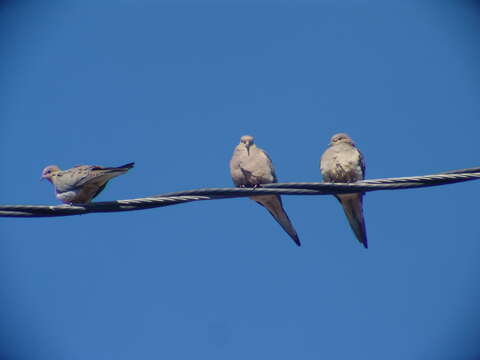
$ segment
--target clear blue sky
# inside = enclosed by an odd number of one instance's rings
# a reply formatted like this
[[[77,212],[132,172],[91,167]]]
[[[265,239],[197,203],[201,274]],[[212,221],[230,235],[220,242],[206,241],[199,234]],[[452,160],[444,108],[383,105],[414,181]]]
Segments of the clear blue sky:
[[[44,166],[54,163],[65,169],[78,164],[120,165],[134,160],[137,166],[128,174],[112,181],[98,201],[125,199],[194,188],[232,186],[227,163],[241,135],[252,134],[272,158],[280,181],[320,181],[318,161],[333,133],[348,132],[366,157],[367,178],[419,175],[480,165],[478,142],[480,127],[480,5],[478,1],[378,1],[255,2],[67,1],[4,1],[0,7],[0,164],[0,202],[6,204],[58,204],[50,184],[38,181]],[[364,250],[355,239],[339,205],[333,197],[284,197],[284,204],[304,245],[298,249],[264,209],[248,199],[211,201],[143,211],[57,218],[0,219],[0,358],[9,360],[118,359],[446,359],[472,360],[480,357],[480,276],[479,181],[426,189],[369,193],[364,200],[370,249]]]

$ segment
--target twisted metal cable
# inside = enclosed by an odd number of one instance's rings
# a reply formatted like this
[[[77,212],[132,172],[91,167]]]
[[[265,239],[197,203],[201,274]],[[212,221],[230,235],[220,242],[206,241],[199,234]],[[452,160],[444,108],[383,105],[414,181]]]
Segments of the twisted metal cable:
[[[470,168],[468,169],[455,170],[437,174],[422,176],[376,179],[361,181],[354,183],[330,183],[308,182],[282,183],[266,184],[256,188],[209,188],[167,193],[148,197],[107,202],[97,202],[79,205],[59,205],[55,206],[37,205],[0,205],[0,217],[40,217],[67,216],[101,212],[114,212],[140,210],[173,205],[195,201],[245,197],[270,194],[285,195],[331,195],[344,193],[365,192],[384,190],[393,190],[437,186],[480,179],[480,168]]]

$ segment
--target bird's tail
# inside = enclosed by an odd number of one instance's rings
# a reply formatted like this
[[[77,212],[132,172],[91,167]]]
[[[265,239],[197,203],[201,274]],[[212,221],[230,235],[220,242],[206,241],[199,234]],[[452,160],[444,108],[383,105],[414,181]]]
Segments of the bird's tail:
[[[127,170],[133,168],[135,164],[134,162],[130,162],[132,163],[128,163],[124,165],[118,167],[115,169],[125,169]]]
[[[122,173],[126,172],[132,168],[133,168],[135,163],[133,162],[117,167],[99,167],[96,169],[101,170],[102,170],[106,172],[111,172],[113,173],[118,172]],[[95,170],[95,169],[96,168],[92,169]]]
[[[337,195],[337,199],[339,200],[343,207],[346,216],[353,231],[359,242],[363,244],[365,248],[368,248],[368,244],[365,223],[363,213],[363,193],[356,193],[352,194]]]
[[[297,234],[290,220],[283,207],[282,202],[280,196],[276,195],[261,195],[257,196],[249,197],[267,209],[273,217],[279,224],[287,233],[299,247],[301,244]]]

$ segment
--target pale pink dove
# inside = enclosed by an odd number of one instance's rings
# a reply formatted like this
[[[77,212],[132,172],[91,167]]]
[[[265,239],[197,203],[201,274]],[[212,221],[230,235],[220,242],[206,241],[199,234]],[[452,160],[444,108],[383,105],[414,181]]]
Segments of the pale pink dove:
[[[323,154],[320,161],[320,168],[324,182],[341,183],[350,183],[363,180],[365,173],[365,166],[362,153],[358,150],[350,137],[346,133],[335,134],[331,139],[330,146]],[[363,213],[363,193],[355,193],[351,194],[342,194],[335,195],[342,205],[350,225],[358,240],[363,244],[365,248],[368,248],[366,229]]]
[[[58,166],[54,165],[47,166],[42,173],[42,178],[48,180],[54,185],[57,198],[61,201],[68,204],[82,204],[90,202],[94,198],[105,188],[109,180],[120,175],[125,174],[128,170],[134,166],[134,163],[129,163],[119,167],[105,167],[90,165],[80,165],[64,171],[61,171]]]
[[[262,184],[278,182],[271,160],[266,152],[256,146],[253,137],[248,135],[241,137],[239,145],[235,149],[232,157],[230,161],[230,169],[232,180],[237,187],[256,187]],[[300,241],[296,232],[290,220],[283,207],[280,195],[258,195],[249,197],[266,208],[273,217],[295,242],[300,247]]]

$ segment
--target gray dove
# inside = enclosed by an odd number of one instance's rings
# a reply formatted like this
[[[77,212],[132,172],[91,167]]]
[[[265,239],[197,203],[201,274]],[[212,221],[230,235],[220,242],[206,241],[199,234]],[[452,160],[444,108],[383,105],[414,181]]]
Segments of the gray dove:
[[[104,167],[92,165],[80,165],[64,171],[61,171],[58,166],[54,165],[47,166],[42,173],[42,179],[47,179],[54,185],[57,198],[61,201],[68,204],[82,204],[90,202],[94,198],[105,188],[109,180],[125,173],[134,166],[134,162],[118,167]]]
[[[235,149],[232,157],[230,161],[230,170],[233,182],[238,187],[256,187],[262,184],[273,183],[277,182],[277,180],[271,160],[265,151],[257,147],[254,143],[254,137],[247,135],[241,137],[239,145]],[[280,195],[258,195],[249,197],[266,208],[273,217],[295,242],[299,246],[301,245],[297,234],[290,220],[283,207]]]
[[[358,150],[350,137],[346,133],[335,134],[331,139],[330,146],[323,154],[320,161],[320,168],[324,182],[341,183],[350,183],[363,180],[365,173],[365,166],[362,153]],[[355,193],[351,194],[337,194],[336,197],[342,205],[350,225],[358,240],[363,244],[365,248],[368,248],[366,229],[363,213],[363,193]]]

